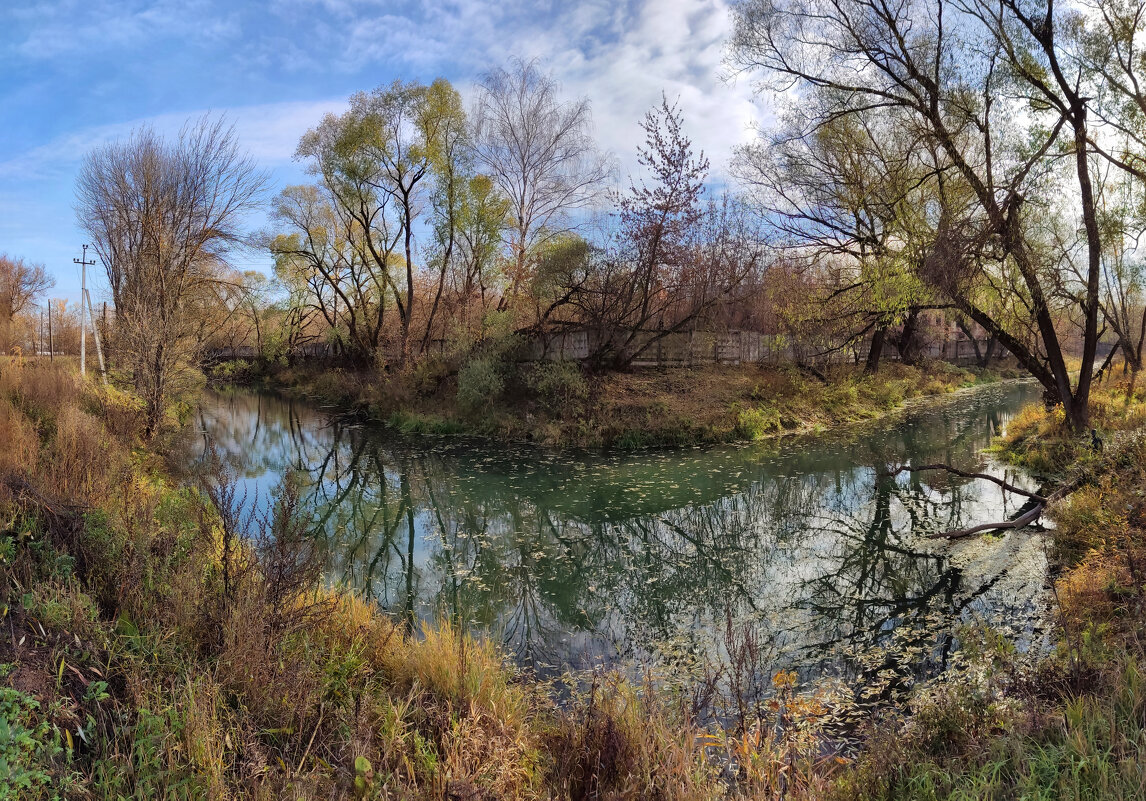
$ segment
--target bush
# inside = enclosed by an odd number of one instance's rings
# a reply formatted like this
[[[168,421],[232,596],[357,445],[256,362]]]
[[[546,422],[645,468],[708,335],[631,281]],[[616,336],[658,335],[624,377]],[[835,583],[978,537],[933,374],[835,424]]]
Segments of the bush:
[[[469,415],[476,415],[487,409],[501,395],[505,384],[502,361],[487,355],[470,360],[459,370],[458,377],[457,402],[460,410]]]
[[[757,408],[748,408],[740,410],[737,416],[737,422],[735,432],[738,437],[751,440],[758,440],[771,433],[782,430],[782,424],[779,411],[773,407],[759,407]]]
[[[589,385],[580,366],[576,362],[563,360],[551,362],[542,362],[533,366],[527,376],[527,385],[548,403],[555,405],[568,405],[582,402],[589,398]]]
[[[410,379],[412,388],[417,394],[428,397],[435,394],[450,372],[450,366],[448,360],[439,355],[430,355],[421,359],[414,365]]]
[[[221,362],[210,368],[211,377],[218,380],[227,381],[238,381],[248,379],[253,369],[253,365],[248,361],[241,359],[235,359]]]

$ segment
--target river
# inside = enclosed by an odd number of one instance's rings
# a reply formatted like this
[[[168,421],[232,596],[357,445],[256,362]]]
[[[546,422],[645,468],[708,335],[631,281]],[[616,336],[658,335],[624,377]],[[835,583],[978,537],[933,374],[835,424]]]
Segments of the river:
[[[616,453],[568,453],[473,441],[401,437],[380,427],[347,423],[305,402],[249,390],[209,390],[199,407],[195,457],[212,446],[239,476],[239,495],[263,505],[286,470],[301,470],[316,533],[326,547],[329,577],[412,621],[445,615],[481,635],[498,639],[517,662],[543,673],[604,663],[640,664],[727,658],[730,631],[750,632],[756,661],[770,670],[793,669],[804,679],[857,670],[855,655],[913,630],[914,671],[942,670],[959,623],[985,622],[1004,630],[1024,649],[1040,642],[1046,607],[1046,560],[1042,536],[1027,530],[957,541],[927,538],[932,533],[1006,518],[1025,500],[984,481],[957,479],[947,473],[902,473],[888,478],[889,467],[936,462],[993,474],[1033,489],[1032,481],[981,453],[1018,409],[1040,397],[1033,383],[1007,382],[920,403],[897,415],[828,434],[796,436],[762,444]]]

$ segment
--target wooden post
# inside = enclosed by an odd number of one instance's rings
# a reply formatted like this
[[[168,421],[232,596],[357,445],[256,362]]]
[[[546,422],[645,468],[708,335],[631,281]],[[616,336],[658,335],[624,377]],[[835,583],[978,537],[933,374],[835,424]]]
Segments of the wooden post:
[[[48,325],[49,347],[50,362],[54,362],[54,343],[51,318],[51,301],[49,301],[47,309]]]

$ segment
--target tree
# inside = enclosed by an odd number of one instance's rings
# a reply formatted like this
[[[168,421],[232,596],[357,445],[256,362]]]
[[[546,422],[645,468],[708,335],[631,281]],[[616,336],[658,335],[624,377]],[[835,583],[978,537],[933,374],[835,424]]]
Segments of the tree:
[[[484,320],[497,290],[505,290],[504,274],[500,268],[501,239],[508,220],[509,203],[498,191],[492,180],[487,175],[476,175],[466,182],[458,217],[458,231],[460,279],[456,288],[460,310],[460,323],[464,331],[471,328],[471,307],[476,299],[478,321]]]
[[[918,274],[931,235],[925,214],[927,183],[933,169],[919,154],[921,143],[901,128],[893,116],[874,108],[809,125],[809,121],[828,115],[834,99],[830,91],[811,89],[797,106],[787,110],[779,126],[755,143],[738,149],[733,171],[751,189],[753,201],[778,233],[778,244],[787,250],[787,265],[803,274],[806,290],[802,297],[786,301],[784,306],[809,322],[817,346],[813,358],[858,345],[870,336],[865,372],[876,372],[885,343],[894,340],[909,362],[917,352],[916,322],[921,311],[937,305]]]
[[[578,277],[569,294],[570,300],[597,331],[597,349],[591,358],[598,363],[623,368],[667,335],[690,328],[721,303],[726,301],[762,263],[762,246],[747,223],[742,205],[730,197],[706,202],[704,184],[710,164],[704,154],[694,152],[679,109],[663,97],[660,105],[647,113],[641,124],[646,142],[638,150],[638,161],[649,173],[649,182],[632,183],[627,193],[617,196],[619,226],[613,239],[581,260],[584,270],[572,274]]]
[[[197,316],[208,302],[228,255],[245,240],[240,227],[245,214],[255,208],[266,178],[239,149],[233,128],[220,119],[203,118],[187,124],[172,143],[147,127],[137,129],[128,140],[101,146],[86,156],[77,179],[77,217],[106,270],[116,311],[116,342],[124,362],[129,366],[135,388],[146,404],[145,435],[155,434],[170,397],[181,390],[201,346]]]
[[[943,0],[909,0],[891,5],[869,0],[748,0],[737,6],[732,58],[743,68],[763,71],[776,88],[796,89],[797,96],[814,88],[832,91],[834,103],[810,123],[809,134],[821,124],[876,108],[899,113],[903,124],[920,135],[935,155],[936,226],[922,275],[962,312],[1008,348],[1043,385],[1049,402],[1061,403],[1076,430],[1088,424],[1090,391],[1098,333],[1101,241],[1090,160],[1092,132],[1087,114],[1089,99],[1072,61],[1073,11],[1009,0],[952,4]],[[1069,158],[1085,245],[1081,307],[1081,369],[1076,382],[1067,364],[1052,294],[1062,275],[1063,264],[1049,264],[1027,236],[1028,202],[1043,191],[1063,155]],[[1003,279],[1023,298],[1024,312],[1014,321],[996,313]],[[948,176],[967,189],[973,205],[948,203],[940,178]],[[1032,344],[1023,340],[1028,324],[1038,333]]]
[[[367,362],[379,356],[386,333],[386,309],[391,303],[399,318],[401,359],[406,363],[427,344],[457,243],[468,173],[466,120],[458,93],[446,80],[438,79],[431,86],[403,82],[351,97],[350,109],[342,115],[328,115],[301,139],[297,155],[310,161],[310,171],[320,179],[316,186],[288,187],[277,199],[272,217],[290,229],[268,243],[281,269],[310,285],[313,305],[338,335],[344,330],[352,358]],[[422,222],[428,223],[433,233],[431,260],[437,262],[437,279],[420,340],[412,334],[419,303],[416,235]]]
[[[559,87],[552,77],[543,73],[535,61],[512,60],[507,68],[498,67],[485,74],[478,85],[473,117],[475,147],[480,163],[508,202],[510,222],[508,228],[512,262],[509,283],[500,306],[508,308],[527,279],[533,249],[540,243],[569,229],[568,214],[590,202],[611,171],[610,158],[599,152],[593,140],[590,105],[586,99],[563,103],[558,97]]]
[[[12,327],[16,317],[26,310],[39,295],[54,285],[54,281],[46,272],[43,265],[27,263],[23,258],[11,258],[6,254],[0,254],[0,352],[7,351],[12,345]]]

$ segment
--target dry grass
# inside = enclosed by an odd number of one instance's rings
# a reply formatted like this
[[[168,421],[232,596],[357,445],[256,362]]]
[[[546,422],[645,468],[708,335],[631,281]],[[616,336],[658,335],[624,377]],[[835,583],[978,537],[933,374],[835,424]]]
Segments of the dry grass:
[[[796,797],[816,761],[776,728],[757,728],[764,736],[715,736],[694,724],[684,708],[650,682],[637,686],[617,675],[600,676],[564,706],[555,705],[548,687],[514,673],[496,648],[443,622],[410,635],[403,625],[349,593],[324,588],[304,534],[305,511],[287,483],[268,518],[244,517],[223,473],[209,475],[202,491],[172,486],[137,448],[136,405],[127,396],[82,385],[59,368],[23,367],[4,373],[0,421],[35,467],[20,468],[42,495],[67,501],[56,513],[37,507],[33,497],[5,506],[4,599],[26,639],[0,659],[17,665],[20,691],[42,703],[33,722],[42,736],[37,764],[59,787],[89,786],[88,797],[333,798],[707,798],[733,794]],[[755,766],[740,780],[726,769],[735,759]],[[69,746],[58,738],[79,726],[85,739]]]
[[[555,704],[550,688],[512,671],[496,648],[447,624],[426,626],[413,635],[373,605],[321,583],[302,535],[303,511],[284,486],[274,516],[244,520],[224,494],[172,485],[139,450],[134,402],[68,378],[66,369],[4,365],[0,377],[0,428],[13,444],[0,458],[5,475],[22,477],[44,496],[86,505],[84,512],[39,507],[34,496],[0,500],[2,599],[15,637],[0,638],[0,663],[12,664],[3,688],[40,703],[17,721],[35,744],[26,760],[64,797],[560,799],[1071,797],[1135,798],[1134,766],[1146,751],[1146,685],[1138,677],[1146,543],[1141,496],[1146,448],[1113,443],[1100,458],[1110,473],[1057,510],[1060,538],[1079,553],[1079,565],[1056,584],[1063,611],[1061,655],[1034,672],[1023,672],[995,646],[982,647],[990,661],[917,698],[915,723],[892,717],[872,725],[867,749],[855,762],[838,759],[823,743],[828,700],[796,689],[792,675],[763,676],[750,658],[730,686],[739,688],[704,715],[697,714],[696,696],[652,679],[636,683],[614,673],[578,678],[564,704]],[[851,391],[866,404],[896,396],[842,381],[840,409],[852,409]],[[785,389],[742,378],[726,391],[778,397]],[[1022,418],[1028,441],[1057,424],[1036,412]],[[698,724],[716,709],[735,710],[724,726]],[[626,386],[626,400],[664,390],[641,383]],[[1102,417],[1113,426],[1121,414],[1113,406]],[[227,487],[227,476],[214,474],[215,488]]]
[[[39,437],[31,420],[6,399],[0,397],[0,442],[4,443],[0,450],[0,478],[17,477],[27,480],[34,474],[37,467],[40,443]]]

